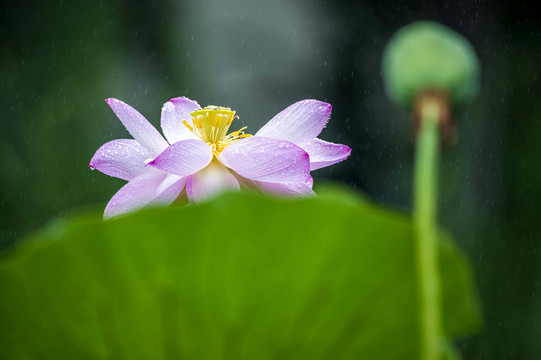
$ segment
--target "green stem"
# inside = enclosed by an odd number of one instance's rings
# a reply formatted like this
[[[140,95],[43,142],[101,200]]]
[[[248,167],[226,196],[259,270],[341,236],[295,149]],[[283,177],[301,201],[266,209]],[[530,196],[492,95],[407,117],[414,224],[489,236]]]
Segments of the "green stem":
[[[442,335],[441,331],[441,315],[440,282],[438,262],[437,227],[436,221],[437,205],[437,173],[440,134],[438,122],[440,114],[440,102],[431,97],[426,97],[420,104],[420,124],[415,161],[414,198],[414,224],[416,235],[416,255],[419,292],[421,349],[421,360],[440,360]]]

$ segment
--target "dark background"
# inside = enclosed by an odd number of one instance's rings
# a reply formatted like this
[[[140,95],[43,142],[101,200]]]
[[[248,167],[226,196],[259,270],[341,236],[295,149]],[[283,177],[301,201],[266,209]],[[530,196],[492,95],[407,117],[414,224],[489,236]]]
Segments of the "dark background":
[[[541,359],[541,318],[538,243],[541,238],[540,80],[541,66],[541,11],[531,4],[520,2],[430,2],[289,1],[232,1],[72,2],[60,1],[1,2],[0,15],[0,249],[5,249],[50,220],[89,209],[101,209],[123,182],[89,170],[87,165],[95,150],[107,140],[130,137],[103,100],[114,96],[136,107],[158,128],[161,105],[172,97],[184,95],[198,100],[201,105],[213,104],[233,107],[241,117],[237,125],[246,125],[252,134],[276,113],[297,100],[313,97],[333,104],[333,117],[321,137],[327,140],[349,144],[354,151],[345,163],[313,173],[315,180],[332,179],[359,189],[375,202],[407,209],[411,205],[412,147],[408,115],[395,108],[384,94],[380,71],[381,53],[388,38],[401,26],[418,19],[438,20],[466,36],[477,50],[482,66],[482,88],[476,103],[456,114],[460,137],[458,144],[441,155],[440,222],[452,232],[473,263],[484,309],[485,325],[479,334],[460,342],[465,359]]]

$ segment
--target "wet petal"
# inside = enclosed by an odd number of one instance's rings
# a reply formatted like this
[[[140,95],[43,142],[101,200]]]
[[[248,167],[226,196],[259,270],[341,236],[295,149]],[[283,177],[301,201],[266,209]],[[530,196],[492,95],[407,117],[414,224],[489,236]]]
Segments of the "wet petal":
[[[317,138],[309,142],[301,145],[301,146],[310,156],[310,169],[313,170],[319,169],[342,161],[349,157],[351,150],[348,146],[324,141]]]
[[[183,177],[175,175],[168,175],[161,183],[158,188],[158,195],[147,205],[168,205],[175,201],[184,188],[186,184],[188,177]]]
[[[129,139],[120,139],[111,141],[101,146],[96,152],[89,165],[90,169],[96,169],[105,174],[128,181],[146,172],[145,165],[145,160],[153,158],[151,152],[135,140]]]
[[[184,176],[191,175],[207,166],[213,158],[213,154],[211,149],[207,144],[200,140],[195,140],[191,139],[177,142],[171,145],[152,161],[147,165],[168,173]]]
[[[186,177],[170,175],[156,171],[151,171],[133,179],[118,191],[109,202],[106,207],[104,214],[104,218],[109,218],[123,214],[149,206],[154,205],[168,205],[173,202],[183,189],[186,182]]]
[[[161,119],[161,126],[165,136],[171,145],[172,144],[179,141],[189,139],[197,139],[197,136],[190,131],[182,122],[182,120],[187,120],[191,125],[191,117],[190,112],[192,112],[200,107],[198,103],[185,97],[178,97],[180,98],[175,98],[165,103],[162,108]]]
[[[332,108],[331,104],[315,100],[304,100],[295,103],[285,109],[274,117],[255,134],[257,136],[286,140],[299,145],[300,144],[311,140],[318,136],[328,121]]]
[[[197,203],[225,191],[229,190],[236,191],[240,190],[240,186],[236,178],[231,174],[227,168],[217,161],[212,161],[207,167],[199,171],[189,178],[186,190],[189,201]]]
[[[296,183],[273,183],[258,181],[254,181],[257,187],[261,189],[265,193],[276,195],[293,196],[309,196],[316,195],[312,189],[313,181],[311,177],[308,181]]]
[[[224,149],[219,157],[220,161],[225,165],[233,170],[241,176],[249,179],[268,182],[303,182],[310,178],[309,171],[310,171],[309,156],[304,150],[292,143],[287,141],[261,137],[249,137],[235,142]]]
[[[191,117],[190,113],[196,110],[201,109],[201,106],[197,102],[186,97],[178,97],[170,100],[175,106],[175,108],[179,117],[186,120],[192,125]]]
[[[164,138],[160,134],[145,118],[145,117],[132,107],[121,101],[113,98],[106,99],[106,101],[128,131],[133,137],[136,140],[156,155],[162,152],[168,145]]]

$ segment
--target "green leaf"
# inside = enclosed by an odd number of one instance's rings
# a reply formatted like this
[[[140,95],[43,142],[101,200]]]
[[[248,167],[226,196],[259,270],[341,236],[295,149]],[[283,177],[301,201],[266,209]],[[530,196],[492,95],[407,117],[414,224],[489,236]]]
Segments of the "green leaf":
[[[417,301],[412,227],[408,218],[375,207],[347,193],[334,191],[315,198],[300,200],[285,200],[260,197],[254,194],[226,194],[205,205],[151,209],[105,222],[98,216],[81,217],[55,224],[0,261],[0,346],[2,358],[129,359],[415,359],[418,353]],[[449,240],[443,240],[441,248],[445,332],[450,337],[465,335],[477,327],[479,320],[477,300],[467,262]]]

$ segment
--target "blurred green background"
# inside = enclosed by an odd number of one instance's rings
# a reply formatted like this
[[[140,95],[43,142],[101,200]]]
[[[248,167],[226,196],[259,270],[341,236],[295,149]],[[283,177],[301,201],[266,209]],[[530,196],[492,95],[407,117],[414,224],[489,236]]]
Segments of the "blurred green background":
[[[395,108],[385,94],[381,74],[381,56],[385,43],[399,27],[417,19],[437,20],[466,36],[476,48],[482,64],[481,94],[473,105],[457,114],[460,137],[458,144],[441,155],[440,222],[451,232],[473,261],[484,307],[485,325],[479,334],[460,343],[465,359],[536,359],[541,357],[540,256],[537,243],[541,238],[540,106],[541,102],[541,13],[532,2],[420,2],[298,1],[236,1],[70,2],[58,1],[4,2],[0,6],[0,203],[0,249],[6,249],[51,219],[90,209],[101,209],[123,182],[89,170],[87,165],[95,150],[109,139],[130,138],[103,99],[116,96],[136,108],[158,127],[161,105],[170,98],[183,95],[198,100],[201,105],[213,104],[233,107],[240,116],[239,123],[253,133],[277,112],[294,102],[306,98],[325,100],[333,105],[332,118],[321,138],[350,145],[354,153],[345,163],[313,173],[316,183],[324,179],[340,181],[367,194],[373,201],[407,209],[411,206],[412,146],[408,115]]]

